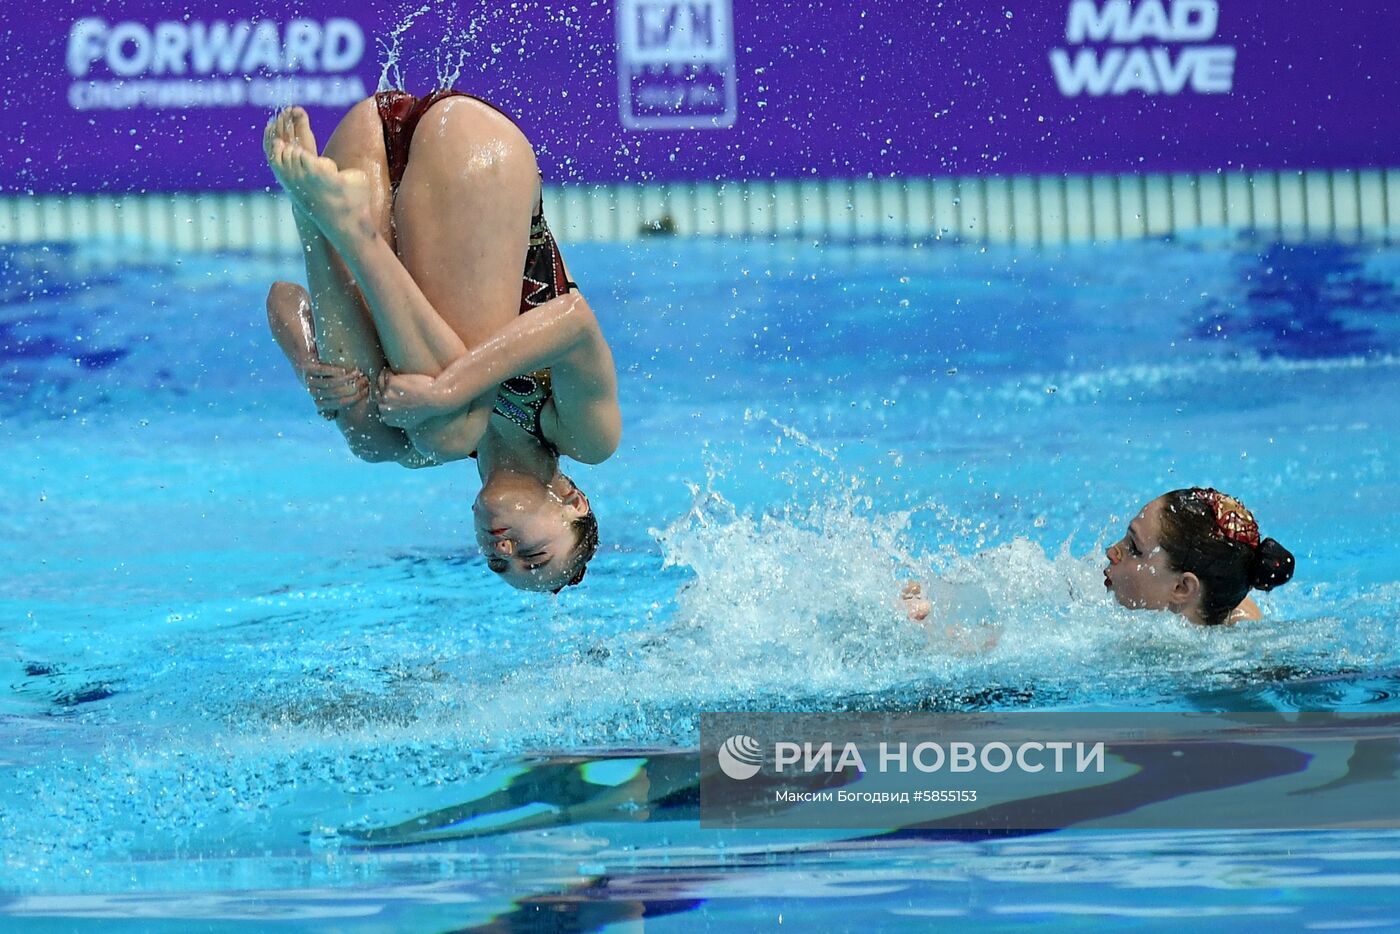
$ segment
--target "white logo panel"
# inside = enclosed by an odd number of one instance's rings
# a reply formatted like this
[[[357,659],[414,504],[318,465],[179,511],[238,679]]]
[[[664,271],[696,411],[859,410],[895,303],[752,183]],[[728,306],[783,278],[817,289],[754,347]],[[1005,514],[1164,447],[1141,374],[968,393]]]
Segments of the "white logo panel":
[[[705,129],[733,127],[737,116],[737,105],[732,0],[619,0],[616,10],[620,112],[623,125],[630,129]]]

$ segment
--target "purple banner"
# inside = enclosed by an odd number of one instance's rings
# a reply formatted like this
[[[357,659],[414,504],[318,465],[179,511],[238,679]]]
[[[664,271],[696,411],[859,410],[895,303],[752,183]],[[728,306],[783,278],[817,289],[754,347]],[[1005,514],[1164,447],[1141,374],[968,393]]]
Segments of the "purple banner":
[[[1400,14],[1382,0],[1336,5],[1270,0],[1059,0],[921,3],[835,0],[621,0],[608,4],[479,0],[421,7],[346,0],[273,4],[265,0],[133,2],[112,10],[94,1],[61,0],[8,23],[1,72],[7,92],[0,160],[4,192],[260,189],[272,183],[259,149],[261,127],[278,103],[305,103],[323,139],[347,106],[388,82],[422,94],[448,80],[512,113],[537,147],[547,180],[571,182],[1362,167],[1400,165],[1400,79],[1391,49]]]

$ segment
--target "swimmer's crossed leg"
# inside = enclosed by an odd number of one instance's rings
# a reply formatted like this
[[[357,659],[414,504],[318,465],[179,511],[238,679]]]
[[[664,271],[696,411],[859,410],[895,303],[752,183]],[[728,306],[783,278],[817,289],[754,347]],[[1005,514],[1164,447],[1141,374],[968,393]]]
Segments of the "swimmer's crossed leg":
[[[274,282],[266,302],[271,331],[324,417],[334,419],[355,454],[368,461],[395,461],[413,465],[429,462],[416,454],[406,434],[381,423],[370,395],[371,380],[386,362],[370,316],[352,278],[313,217],[306,193],[305,171],[297,171],[304,156],[315,158],[319,151],[304,110],[287,107],[268,123],[263,140],[264,150],[275,176],[289,194],[311,292],[292,282]],[[383,218],[384,235],[389,235],[387,193],[369,184],[374,168],[343,149],[333,135],[328,151],[341,156],[348,168],[360,173],[365,196],[372,200],[371,213]]]
[[[304,252],[310,293],[291,283],[275,283],[268,297],[269,321],[275,336],[323,413],[334,417],[357,457],[420,466],[468,456],[479,437],[490,408],[452,412],[405,431],[382,422],[372,394],[377,375],[387,365],[397,372],[436,375],[467,351],[461,335],[489,334],[516,315],[519,281],[503,271],[522,267],[530,209],[537,192],[537,177],[518,171],[519,178],[455,171],[453,162],[435,157],[437,149],[462,146],[500,130],[465,108],[449,115],[450,102],[433,106],[438,132],[416,147],[396,200],[390,193],[382,127],[373,98],[351,108],[320,156],[304,110],[285,109],[268,124],[263,143],[270,167],[290,198]],[[461,217],[497,221],[500,237],[479,237],[486,224],[464,231]],[[437,308],[425,297],[420,281],[435,294]],[[475,236],[474,249],[463,250],[463,236]],[[509,228],[508,220],[522,226],[517,238]],[[438,309],[454,318],[451,326]]]

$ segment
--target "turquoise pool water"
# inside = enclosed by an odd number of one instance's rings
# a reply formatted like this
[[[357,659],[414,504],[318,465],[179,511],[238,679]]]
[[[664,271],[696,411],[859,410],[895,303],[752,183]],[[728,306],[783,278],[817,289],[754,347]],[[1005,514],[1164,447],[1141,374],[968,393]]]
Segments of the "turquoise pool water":
[[[585,584],[552,601],[504,589],[470,548],[471,467],[417,471],[358,463],[314,412],[266,334],[261,303],[269,280],[297,277],[295,257],[156,255],[97,244],[12,247],[0,252],[0,490],[0,917],[37,928],[259,929],[275,921],[317,929],[625,929],[795,925],[870,930],[949,924],[1238,928],[1242,925],[1389,930],[1398,912],[1395,833],[1062,832],[1010,840],[881,839],[847,832],[702,832],[688,803],[685,761],[702,710],[1296,710],[1400,707],[1400,558],[1394,502],[1400,406],[1400,250],[1333,243],[1297,246],[1208,238],[1047,250],[657,240],[566,251],[618,357],[627,436],[612,462],[572,472],[595,502],[604,543]],[[1269,618],[1216,633],[1112,606],[1101,588],[1102,546],[1157,492],[1200,483],[1236,492],[1299,560],[1296,582],[1260,599]],[[982,597],[968,610],[997,640],[982,652],[930,640],[893,606],[900,579],[913,575]],[[492,813],[433,836],[426,816],[476,799]],[[609,796],[638,774],[650,787]]]

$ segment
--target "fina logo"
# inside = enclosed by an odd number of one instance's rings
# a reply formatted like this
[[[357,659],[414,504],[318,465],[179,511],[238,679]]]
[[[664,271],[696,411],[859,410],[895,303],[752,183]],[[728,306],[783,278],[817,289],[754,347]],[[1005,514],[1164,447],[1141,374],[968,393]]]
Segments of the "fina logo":
[[[619,100],[622,123],[628,129],[724,129],[736,124],[737,103],[733,0],[618,0],[615,9],[617,37]]]
[[[751,778],[760,771],[763,759],[759,743],[751,737],[742,734],[732,736],[725,741],[718,751],[717,755],[721,769],[729,778],[742,781]]]

